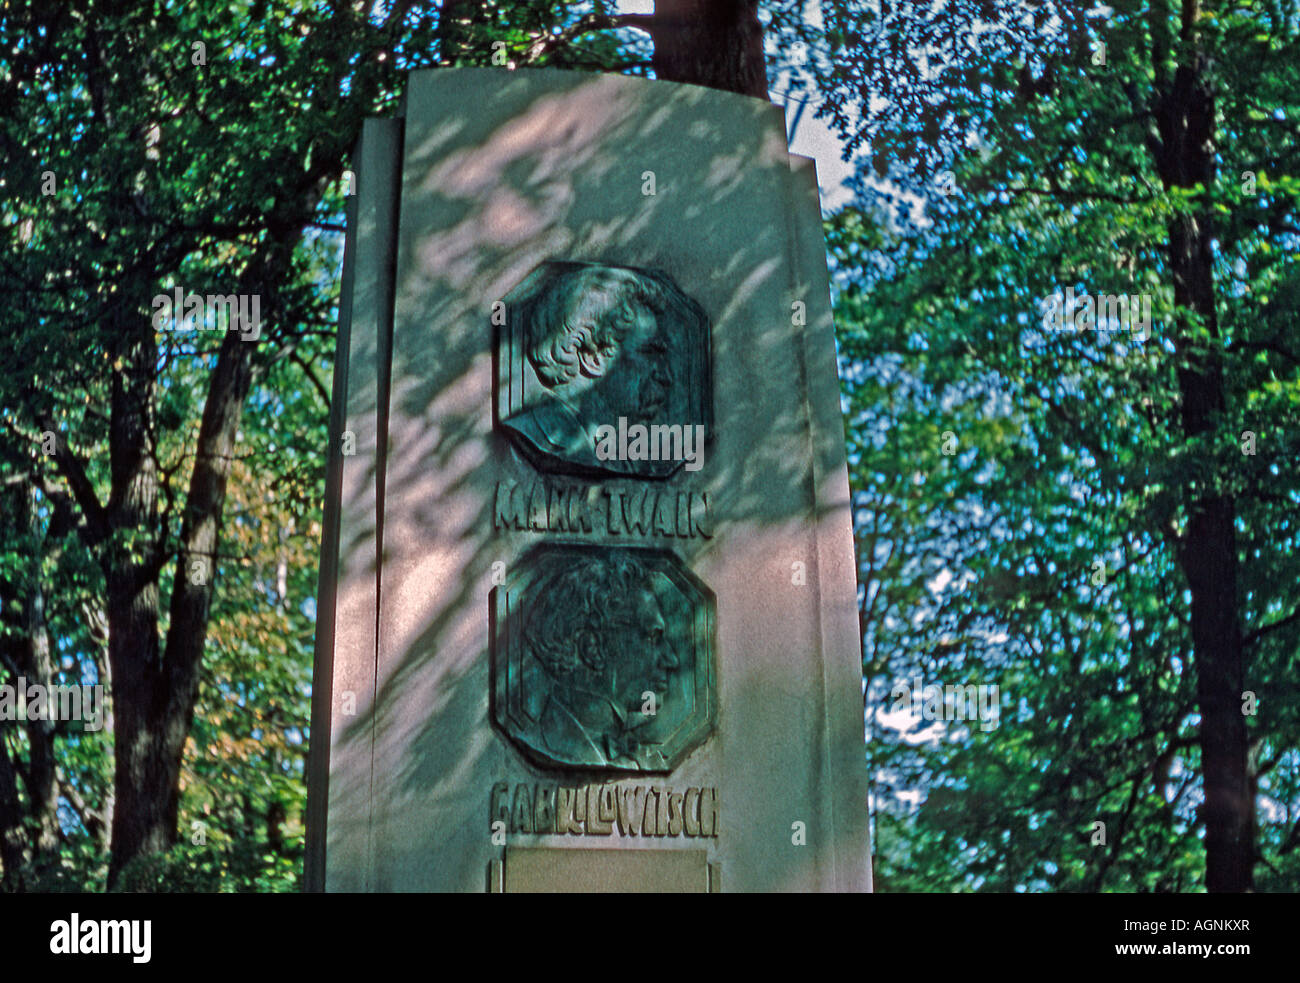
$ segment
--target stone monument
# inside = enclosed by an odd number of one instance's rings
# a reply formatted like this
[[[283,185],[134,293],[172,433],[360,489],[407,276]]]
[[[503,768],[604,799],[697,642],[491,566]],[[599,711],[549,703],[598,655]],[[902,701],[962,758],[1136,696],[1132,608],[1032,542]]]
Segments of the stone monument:
[[[763,101],[694,86],[574,72],[462,68],[413,73],[399,118],[367,121],[355,159],[359,191],[349,204],[319,598],[308,809],[308,889],[338,891],[647,891],[870,890],[871,871],[855,567],[836,360],[814,164],[787,152],[781,110]]]

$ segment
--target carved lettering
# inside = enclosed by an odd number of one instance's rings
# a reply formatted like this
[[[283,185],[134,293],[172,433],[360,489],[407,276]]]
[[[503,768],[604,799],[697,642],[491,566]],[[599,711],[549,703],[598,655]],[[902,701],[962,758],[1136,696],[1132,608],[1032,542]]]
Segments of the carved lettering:
[[[624,532],[622,517],[623,504],[622,503],[623,493],[617,489],[606,489],[605,494],[608,499],[607,518],[607,524],[608,532],[612,535],[618,535]]]
[[[512,785],[506,781],[492,785],[489,800],[490,821],[507,823],[512,833],[602,836],[611,836],[616,825],[621,837],[706,836],[717,837],[719,833],[719,800],[716,787],[690,787],[683,793],[672,788],[641,785],[621,788],[611,783],[595,784],[577,787],[522,783]]]
[[[612,831],[612,826],[610,822],[605,821],[602,807],[603,803],[601,798],[603,790],[601,786],[588,786],[586,798],[587,802],[587,833],[595,835],[609,835]]]
[[[647,790],[642,785],[631,789],[621,789],[619,793],[617,818],[620,835],[625,836],[636,835],[643,821]]]
[[[600,821],[606,830],[612,829],[612,824],[617,818],[617,789],[612,785],[601,786],[598,801],[598,808],[597,813]]]
[[[655,515],[655,530],[662,535],[670,537],[675,535],[673,504],[666,494],[658,494],[656,498]]]
[[[716,788],[706,788],[701,790],[699,807],[700,813],[700,835],[714,837],[718,836],[719,810],[719,802]]]
[[[563,835],[567,833],[579,835],[583,832],[581,819],[576,816],[576,800],[582,799],[577,789],[561,786],[558,790],[558,804],[556,809],[555,828],[557,835]]]
[[[525,528],[526,518],[521,509],[519,501],[521,497],[517,493],[517,484],[512,481],[501,481],[497,483],[494,514],[494,528],[499,529],[513,528],[518,529]]]
[[[498,782],[493,787],[490,800],[490,825],[498,821],[509,824],[511,815],[509,798],[510,786],[508,782]]]
[[[531,785],[521,783],[516,786],[510,831],[513,832],[532,833],[533,806]]]
[[[535,531],[547,531],[547,507],[545,486],[540,482],[535,482],[532,487],[529,502],[529,518],[528,527]]]
[[[586,822],[587,817],[586,804],[586,797],[580,789],[574,789],[574,816],[577,827],[573,832],[578,833],[582,832]]]
[[[573,532],[583,531],[589,533],[593,531],[593,523],[591,511],[591,496],[595,490],[576,488],[571,491],[568,501],[568,529]]]
[[[656,801],[658,794],[654,788],[647,788],[645,797],[644,818],[642,829],[642,836],[658,836],[656,821],[657,810]]]
[[[547,527],[550,532],[569,532],[568,511],[568,501],[572,495],[572,490],[552,487],[549,491],[548,500]]]
[[[682,802],[683,798],[682,794],[673,792],[668,795],[667,826],[668,835],[677,836],[681,834],[683,827]]]
[[[496,483],[493,516],[493,529],[545,533],[589,534],[594,531],[617,535],[637,535],[646,537],[713,538],[714,520],[709,492],[642,488],[634,490],[597,485],[579,486],[551,483],[542,479],[522,486],[516,481],[503,480]]]
[[[556,787],[547,785],[538,787],[536,795],[534,817],[534,832],[538,834],[548,834],[555,831],[556,808]]]
[[[685,835],[696,836],[700,835],[699,810],[699,804],[700,788],[692,787],[687,789],[683,803],[683,823]]]
[[[628,530],[643,535],[647,535],[652,531],[653,519],[654,499],[646,489],[641,489],[634,497],[625,496],[623,502],[623,522]]]
[[[714,531],[714,521],[708,492],[696,493],[690,493],[691,501],[690,511],[691,517],[691,536],[697,535],[707,538],[712,538]]]

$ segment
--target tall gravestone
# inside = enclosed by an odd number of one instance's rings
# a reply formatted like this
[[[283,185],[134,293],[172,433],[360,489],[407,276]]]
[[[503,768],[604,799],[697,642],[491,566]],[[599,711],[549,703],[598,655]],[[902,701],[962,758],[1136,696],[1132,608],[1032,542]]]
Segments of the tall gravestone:
[[[870,858],[855,570],[836,363],[814,165],[787,152],[781,111],[767,102],[703,88],[617,76],[462,68],[413,73],[401,119],[367,121],[356,159],[357,195],[350,200],[320,589],[309,794],[308,888],[319,890],[635,891],[869,890]]]

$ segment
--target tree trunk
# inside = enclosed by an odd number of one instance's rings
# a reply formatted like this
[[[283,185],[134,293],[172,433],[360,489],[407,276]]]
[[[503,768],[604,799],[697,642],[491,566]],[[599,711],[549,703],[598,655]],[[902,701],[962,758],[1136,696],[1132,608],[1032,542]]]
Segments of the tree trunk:
[[[110,660],[117,691],[114,744],[118,752],[109,887],[134,857],[164,851],[175,842],[179,804],[179,777],[184,746],[191,729],[215,579],[219,531],[242,406],[252,384],[251,346],[234,331],[225,334],[209,383],[186,503],[170,606],[170,623],[165,650],[159,660],[157,633],[157,572],[137,589],[154,605],[146,643],[144,617],[135,622],[132,611],[148,607],[124,594],[120,582],[140,581],[130,564],[110,577]],[[265,301],[275,295],[273,286],[288,275],[295,236],[287,233],[284,241],[269,240],[262,256],[240,284],[241,293],[258,293]],[[126,651],[120,651],[114,618],[125,626]],[[148,651],[148,661],[140,660],[136,651]],[[139,650],[128,647],[139,636]]]
[[[24,886],[23,869],[25,862],[24,846],[26,839],[14,768],[2,733],[0,733],[0,893],[13,893],[21,891]]]
[[[38,876],[56,863],[63,836],[58,820],[59,789],[55,749],[56,722],[47,718],[52,704],[46,704],[46,716],[32,716],[20,723],[27,735],[28,759],[24,769],[10,757],[0,728],[0,859],[4,865],[2,890],[17,891],[25,888],[24,868]],[[0,654],[0,661],[10,672],[10,679],[0,673],[0,679],[23,691],[36,686],[52,697],[51,687],[57,682],[45,610],[45,596],[42,564],[44,541],[33,485],[23,484],[6,490],[0,505],[12,515],[26,515],[29,536],[22,549],[31,552],[27,576],[0,582],[0,602],[9,635]],[[18,779],[26,790],[25,808],[18,794]],[[29,829],[35,833],[34,842],[27,843]]]
[[[115,685],[115,807],[108,884],[112,888],[126,863],[143,853],[163,852],[172,844],[174,825],[167,825],[167,768],[159,755],[153,729],[160,693],[158,618],[160,601],[153,554],[130,548],[129,537],[158,529],[158,478],[148,446],[153,437],[154,381],[157,357],[153,335],[119,320],[115,334],[123,340],[114,355],[123,367],[113,375],[110,408],[110,499],[106,509],[112,535],[105,549],[109,633],[108,656]]]
[[[1189,521],[1179,560],[1191,591],[1191,626],[1201,722],[1199,736],[1202,755],[1207,891],[1240,892],[1253,889],[1253,802],[1247,770],[1247,729],[1242,707],[1244,656],[1237,595],[1238,555],[1235,539],[1235,502],[1230,495],[1211,493],[1189,503]],[[1188,441],[1212,433],[1226,407],[1222,357],[1217,348],[1218,330],[1212,260],[1209,202],[1197,214],[1174,219],[1169,230],[1169,258],[1176,304],[1195,312],[1209,331],[1209,344],[1201,348],[1188,337],[1187,323],[1179,323],[1178,353],[1188,361],[1177,371],[1182,400],[1181,428]],[[1178,67],[1156,110],[1160,141],[1156,162],[1165,188],[1210,188],[1215,180],[1214,145],[1214,99],[1204,75],[1200,54],[1188,53],[1189,62]],[[1191,37],[1198,16],[1195,0],[1185,0],[1182,15],[1184,38]]]
[[[30,810],[36,822],[37,838],[32,865],[39,872],[56,861],[62,835],[58,820],[59,789],[56,776],[55,741],[55,722],[50,719],[48,705],[45,719],[28,719],[26,726],[29,744],[28,790]],[[49,698],[56,680],[45,610],[42,562],[41,533],[36,503],[32,490],[24,494],[34,552],[28,590],[23,600],[24,630],[27,653],[25,676],[27,685],[39,685]]]
[[[648,25],[654,44],[653,68],[658,79],[696,84],[766,99],[768,95],[762,32],[757,16],[757,0],[657,0],[653,21]]]

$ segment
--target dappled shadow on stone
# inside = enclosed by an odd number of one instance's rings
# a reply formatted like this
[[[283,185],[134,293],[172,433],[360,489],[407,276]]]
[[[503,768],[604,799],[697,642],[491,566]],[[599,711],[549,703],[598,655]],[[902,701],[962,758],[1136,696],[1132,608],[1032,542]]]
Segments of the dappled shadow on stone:
[[[596,262],[663,271],[705,310],[712,325],[713,423],[702,471],[679,472],[655,486],[708,494],[714,522],[710,535],[649,537],[632,542],[671,550],[717,594],[719,707],[715,734],[672,773],[672,783],[749,790],[723,822],[734,824],[717,849],[748,890],[806,887],[817,883],[812,849],[803,854],[790,843],[790,826],[826,808],[820,758],[835,755],[825,713],[817,527],[822,511],[848,508],[835,481],[823,483],[814,462],[842,455],[843,428],[811,425],[809,398],[839,400],[836,377],[806,379],[805,330],[830,333],[825,298],[809,305],[810,327],[792,320],[792,301],[802,295],[789,245],[793,231],[784,130],[779,110],[765,103],[691,86],[553,72],[514,74],[459,69],[453,77],[416,73],[408,96],[394,312],[374,698],[361,699],[356,718],[335,722],[335,760],[373,756],[373,787],[352,776],[338,801],[348,803],[339,829],[331,815],[331,850],[354,850],[359,822],[371,823],[368,889],[482,889],[490,844],[488,795],[495,782],[555,780],[505,740],[492,726],[489,607],[493,579],[539,541],[627,545],[630,537],[602,528],[581,534],[493,528],[497,482],[536,482],[539,473],[493,425],[494,377],[492,306],[546,260]],[[341,546],[341,566],[358,586],[375,573],[364,543],[374,524],[357,518]],[[373,505],[357,492],[342,508],[362,515]],[[802,801],[810,815],[788,815]],[[655,194],[643,194],[650,172]]]

